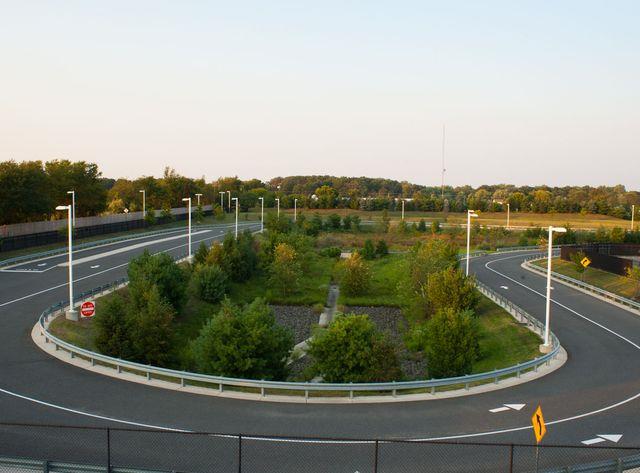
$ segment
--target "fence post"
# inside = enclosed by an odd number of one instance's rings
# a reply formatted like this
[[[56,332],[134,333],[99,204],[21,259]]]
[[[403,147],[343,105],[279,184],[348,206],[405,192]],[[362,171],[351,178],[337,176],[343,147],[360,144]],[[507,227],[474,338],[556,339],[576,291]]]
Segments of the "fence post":
[[[238,436],[238,473],[242,473],[242,436],[240,433]]]
[[[509,456],[509,472],[512,473],[513,473],[514,453],[514,445],[512,444],[510,445]]]
[[[375,442],[374,459],[374,473],[377,473],[378,471],[378,462],[379,446],[379,442],[376,438]]]
[[[107,473],[111,473],[111,452],[110,447],[111,449],[110,442],[110,428],[107,427],[106,431],[107,437],[107,462],[106,471]]]

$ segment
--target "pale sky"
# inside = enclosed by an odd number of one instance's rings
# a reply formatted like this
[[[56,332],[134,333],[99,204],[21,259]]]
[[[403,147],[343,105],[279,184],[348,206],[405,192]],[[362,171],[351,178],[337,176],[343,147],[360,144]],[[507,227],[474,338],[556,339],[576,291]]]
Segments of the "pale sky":
[[[640,189],[640,1],[349,1],[113,1],[7,1],[0,1],[0,161],[62,158],[97,162],[106,177],[159,176],[166,164],[189,177],[230,175],[267,179],[278,175],[315,174],[384,177],[430,185],[440,184],[442,123],[446,124],[447,183],[454,185],[496,183],[566,185],[625,185],[631,189]]]

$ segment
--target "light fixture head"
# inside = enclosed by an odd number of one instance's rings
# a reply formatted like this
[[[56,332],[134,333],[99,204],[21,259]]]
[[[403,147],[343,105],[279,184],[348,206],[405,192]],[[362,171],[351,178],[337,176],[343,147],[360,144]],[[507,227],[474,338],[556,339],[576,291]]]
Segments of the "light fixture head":
[[[183,202],[187,202],[191,200],[190,196],[189,198],[183,198],[182,200]]]
[[[61,211],[65,210],[69,210],[70,206],[66,205],[60,205],[56,207],[56,210]]]
[[[567,231],[568,230],[564,227],[551,227],[551,229],[553,232],[560,233],[566,233]]]

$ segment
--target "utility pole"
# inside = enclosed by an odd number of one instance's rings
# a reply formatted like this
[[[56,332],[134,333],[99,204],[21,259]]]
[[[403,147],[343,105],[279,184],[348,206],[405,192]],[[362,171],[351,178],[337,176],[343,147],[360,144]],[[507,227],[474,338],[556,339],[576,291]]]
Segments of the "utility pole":
[[[445,168],[445,126],[443,123],[443,125],[442,132],[443,130],[442,139],[442,172],[441,177],[442,175],[441,186],[441,197],[444,202],[444,178],[446,169]]]

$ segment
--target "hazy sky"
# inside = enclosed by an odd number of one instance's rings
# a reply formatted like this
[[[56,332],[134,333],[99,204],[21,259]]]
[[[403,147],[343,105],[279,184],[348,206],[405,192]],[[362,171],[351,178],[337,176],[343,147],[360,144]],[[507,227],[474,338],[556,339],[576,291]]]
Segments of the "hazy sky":
[[[507,182],[518,184],[624,184],[631,189],[640,189],[640,1],[630,1],[359,1],[113,1],[6,1],[0,1],[0,161],[63,158],[97,162],[107,177],[160,175],[166,164],[191,177],[237,175],[242,178],[300,174],[368,175],[439,185],[442,124],[446,123],[447,183],[458,185]]]

